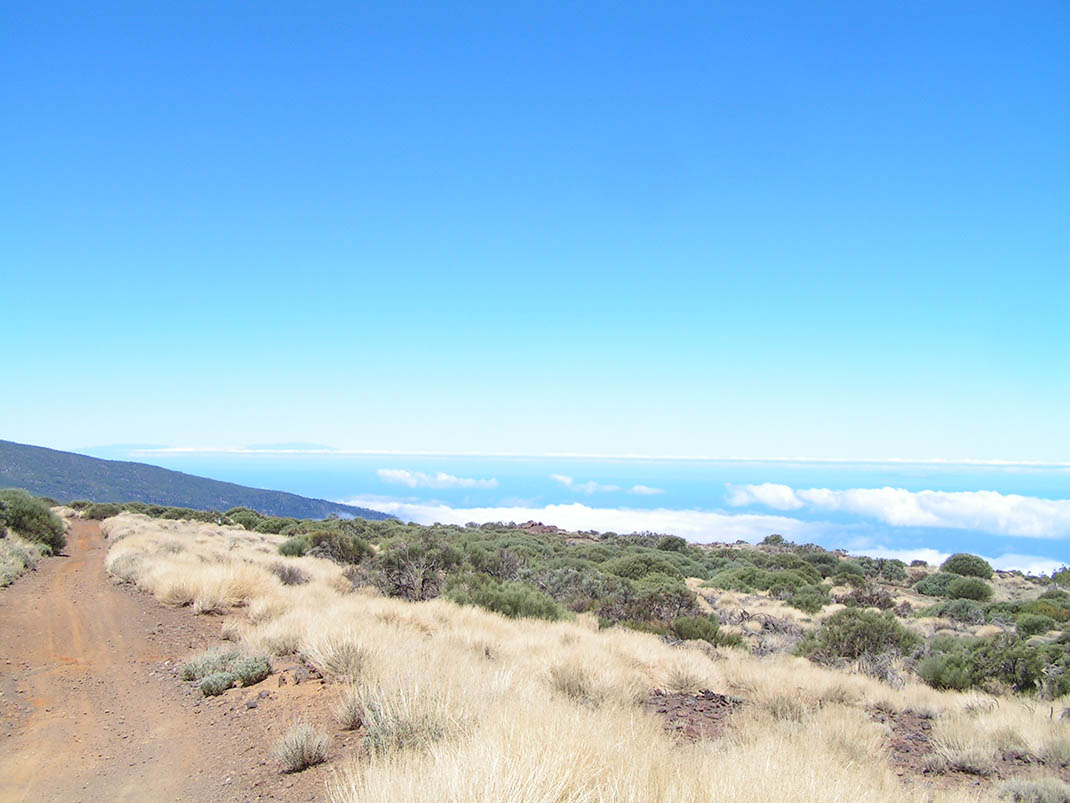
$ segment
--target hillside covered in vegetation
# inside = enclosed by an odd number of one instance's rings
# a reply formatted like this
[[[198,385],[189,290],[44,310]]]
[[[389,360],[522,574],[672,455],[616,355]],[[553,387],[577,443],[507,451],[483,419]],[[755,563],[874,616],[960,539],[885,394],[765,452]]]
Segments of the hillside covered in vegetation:
[[[568,532],[534,522],[423,526],[391,521],[277,519],[238,509],[225,512],[224,523],[180,521],[171,510],[152,517],[89,504],[82,515],[101,516],[110,547],[106,564],[113,578],[220,622],[220,647],[185,659],[180,678],[232,708],[268,672],[308,667],[331,692],[302,703],[302,718],[275,747],[274,757],[288,773],[327,761],[331,803],[492,799],[518,801],[679,800],[798,801],[1064,801],[1070,796],[1069,697],[1070,572],[1039,576],[995,571],[977,555],[953,555],[939,567],[852,556],[771,536],[761,544],[694,545],[672,535]]]
[[[269,515],[319,519],[331,515],[383,519],[391,517],[377,511],[279,491],[258,489],[196,476],[136,462],[106,460],[40,447],[0,440],[0,488],[9,487],[23,488],[34,494],[66,502],[77,499],[91,499],[98,502],[136,501],[150,504],[222,511],[237,506],[247,507]]]
[[[1070,569],[1039,577],[994,570],[983,558],[965,554],[951,556],[941,566],[849,555],[813,544],[797,545],[773,534],[756,546],[744,543],[697,545],[673,535],[568,532],[536,522],[425,526],[397,521],[284,519],[236,507],[217,519],[200,515],[201,520],[239,526],[248,531],[287,536],[277,549],[282,557],[322,557],[341,565],[351,585],[414,602],[442,597],[517,618],[564,620],[588,613],[603,627],[620,626],[673,639],[695,639],[763,654],[787,651],[826,665],[856,664],[878,676],[916,676],[933,687],[1026,693],[1051,698],[1070,693]],[[192,513],[133,505],[125,509],[172,519]],[[102,518],[120,513],[119,505],[92,505],[83,509],[88,516]]]

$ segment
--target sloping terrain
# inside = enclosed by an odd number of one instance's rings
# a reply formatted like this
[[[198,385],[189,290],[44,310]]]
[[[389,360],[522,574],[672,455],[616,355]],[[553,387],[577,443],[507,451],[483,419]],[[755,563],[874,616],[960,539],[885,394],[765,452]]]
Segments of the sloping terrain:
[[[141,463],[98,459],[77,454],[0,440],[0,487],[21,487],[34,494],[60,500],[89,499],[98,502],[116,502],[137,501],[153,504],[222,511],[236,507],[246,507],[268,515],[301,518],[323,518],[332,514],[378,520],[392,518],[378,511],[277,491],[253,488],[191,475]]]

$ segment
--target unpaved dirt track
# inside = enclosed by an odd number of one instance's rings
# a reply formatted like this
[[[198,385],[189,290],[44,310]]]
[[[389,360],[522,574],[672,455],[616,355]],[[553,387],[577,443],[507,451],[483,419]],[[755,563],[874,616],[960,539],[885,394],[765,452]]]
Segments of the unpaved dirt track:
[[[104,567],[106,543],[96,522],[73,520],[65,556],[44,560],[38,570],[0,593],[0,802],[79,801],[228,801],[264,799],[300,800],[321,799],[322,779],[281,777],[268,761],[274,717],[264,716],[240,725],[241,700],[217,698],[202,705],[170,672],[166,663],[217,640],[218,623],[158,604],[151,598],[110,582]]]

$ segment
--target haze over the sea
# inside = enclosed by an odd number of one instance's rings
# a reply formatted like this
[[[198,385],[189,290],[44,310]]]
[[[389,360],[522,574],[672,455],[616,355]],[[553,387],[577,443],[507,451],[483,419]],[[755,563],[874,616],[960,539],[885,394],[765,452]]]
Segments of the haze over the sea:
[[[985,555],[996,567],[1048,573],[1066,563],[1070,530],[1069,465],[965,461],[723,460],[639,457],[398,455],[344,452],[313,444],[263,444],[227,450],[169,449],[165,447],[101,447],[84,451],[95,456],[137,460],[220,479],[353,503],[424,524],[536,520],[572,529],[624,532],[649,531],[678,534],[695,541],[757,541],[774,532],[800,543],[812,543],[874,555],[939,561],[952,552],[967,551]]]

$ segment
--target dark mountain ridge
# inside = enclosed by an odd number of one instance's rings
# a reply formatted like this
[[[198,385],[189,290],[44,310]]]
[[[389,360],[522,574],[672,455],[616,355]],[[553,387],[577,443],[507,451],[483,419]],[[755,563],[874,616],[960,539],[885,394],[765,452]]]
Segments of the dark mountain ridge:
[[[233,507],[247,507],[266,515],[299,518],[324,518],[331,515],[379,520],[393,518],[374,510],[278,491],[254,488],[192,475],[142,463],[101,459],[52,449],[0,440],[0,488],[15,487],[65,502],[84,498],[98,502],[121,502],[134,501],[204,510],[224,511]]]

